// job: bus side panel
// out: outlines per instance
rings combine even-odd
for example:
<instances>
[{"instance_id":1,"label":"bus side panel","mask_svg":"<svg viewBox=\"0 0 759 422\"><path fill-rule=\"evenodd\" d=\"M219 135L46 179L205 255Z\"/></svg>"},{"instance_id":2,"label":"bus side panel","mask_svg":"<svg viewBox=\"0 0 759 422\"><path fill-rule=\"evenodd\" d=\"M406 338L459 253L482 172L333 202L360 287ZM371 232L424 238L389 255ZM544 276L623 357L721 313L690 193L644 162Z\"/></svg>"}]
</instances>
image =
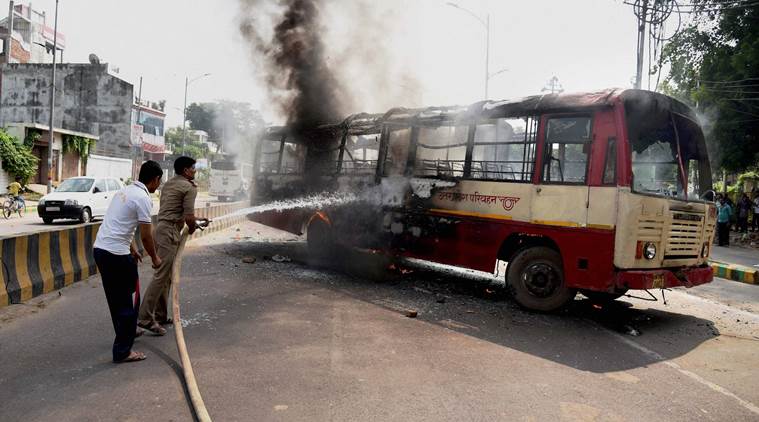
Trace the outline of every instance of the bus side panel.
<instances>
[{"instance_id":1,"label":"bus side panel","mask_svg":"<svg viewBox=\"0 0 759 422\"><path fill-rule=\"evenodd\" d=\"M421 232L419 236L413 236L413 225L410 233L404 234L402 242L398 243L395 248L401 255L416 258L488 272L493 272L499 251L503 243L513 235L539 236L550 240L557 245L562 256L566 282L570 287L612 291L613 287L614 273L613 264L614 231L588 228L578 228L547 226L511 221L501 221L481 219L463 219L442 215L430 215L424 226L438 228L432 233Z\"/></svg>"}]
</instances>

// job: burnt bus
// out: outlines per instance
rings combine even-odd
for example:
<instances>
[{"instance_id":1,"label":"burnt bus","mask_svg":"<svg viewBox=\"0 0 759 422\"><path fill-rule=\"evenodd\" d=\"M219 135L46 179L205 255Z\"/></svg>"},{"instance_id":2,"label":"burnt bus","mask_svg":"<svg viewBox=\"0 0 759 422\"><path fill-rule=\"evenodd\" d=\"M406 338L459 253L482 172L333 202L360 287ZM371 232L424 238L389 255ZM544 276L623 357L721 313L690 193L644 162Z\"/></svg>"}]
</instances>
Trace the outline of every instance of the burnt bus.
<instances>
[{"instance_id":1,"label":"burnt bus","mask_svg":"<svg viewBox=\"0 0 759 422\"><path fill-rule=\"evenodd\" d=\"M564 305L579 291L595 300L612 300L634 289L691 287L712 281L712 271L707 262L716 226L716 209L711 201L711 172L703 133L693 109L663 94L639 90L607 90L587 93L538 95L517 100L479 102L467 107L394 109L382 114L358 114L336 124L316 128L306 136L297 136L283 127L268 130L256 153L253 203L301 195L309 191L370 192L363 205L277 212L256 216L255 220L306 235L313 252L332 250L334 244L379 249L393 255L416 258L492 273L498 260L508 262L505 279L517 302L528 309L551 311Z\"/></svg>"}]
</instances>

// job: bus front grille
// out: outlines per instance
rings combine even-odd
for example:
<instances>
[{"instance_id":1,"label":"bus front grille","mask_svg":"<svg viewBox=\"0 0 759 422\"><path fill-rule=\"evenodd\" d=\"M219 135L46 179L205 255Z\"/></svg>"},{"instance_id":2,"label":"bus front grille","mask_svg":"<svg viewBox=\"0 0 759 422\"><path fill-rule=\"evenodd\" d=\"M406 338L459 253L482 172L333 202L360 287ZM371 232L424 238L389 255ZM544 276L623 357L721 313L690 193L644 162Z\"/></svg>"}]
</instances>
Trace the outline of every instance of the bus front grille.
<instances>
[{"instance_id":1,"label":"bus front grille","mask_svg":"<svg viewBox=\"0 0 759 422\"><path fill-rule=\"evenodd\" d=\"M677 212L672 214L672 222L669 228L664 259L673 259L698 258L703 242L702 238L704 219L704 215Z\"/></svg>"}]
</instances>

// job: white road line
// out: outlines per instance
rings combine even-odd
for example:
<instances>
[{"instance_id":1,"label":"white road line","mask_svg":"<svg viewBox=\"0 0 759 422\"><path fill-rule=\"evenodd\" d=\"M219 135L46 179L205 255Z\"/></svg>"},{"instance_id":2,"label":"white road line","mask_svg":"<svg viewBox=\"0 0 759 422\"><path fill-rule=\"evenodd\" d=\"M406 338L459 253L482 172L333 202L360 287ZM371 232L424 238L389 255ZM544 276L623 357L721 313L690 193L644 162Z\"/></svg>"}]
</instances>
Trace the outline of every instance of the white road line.
<instances>
[{"instance_id":1,"label":"white road line","mask_svg":"<svg viewBox=\"0 0 759 422\"><path fill-rule=\"evenodd\" d=\"M705 386L717 392L735 400L743 407L753 413L759 415L759 407L753 403L742 398L721 386L709 381L694 373L683 368L678 364L651 350L618 333L611 330L596 323L599 326L607 331L629 346L640 351L659 362L664 364L676 370L682 374Z\"/></svg>"}]
</instances>

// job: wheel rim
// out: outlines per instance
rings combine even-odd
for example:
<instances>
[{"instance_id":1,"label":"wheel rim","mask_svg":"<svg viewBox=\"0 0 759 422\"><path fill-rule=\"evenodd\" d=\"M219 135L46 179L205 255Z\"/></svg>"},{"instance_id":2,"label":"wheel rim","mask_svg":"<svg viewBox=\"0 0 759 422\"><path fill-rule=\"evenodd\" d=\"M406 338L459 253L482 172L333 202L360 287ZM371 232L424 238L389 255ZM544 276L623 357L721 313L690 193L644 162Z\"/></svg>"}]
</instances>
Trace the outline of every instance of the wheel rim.
<instances>
[{"instance_id":1,"label":"wheel rim","mask_svg":"<svg viewBox=\"0 0 759 422\"><path fill-rule=\"evenodd\" d=\"M551 296L561 285L561 277L554 267L548 264L542 263L534 263L526 268L522 275L522 281L529 293L536 297L545 298Z\"/></svg>"}]
</instances>

